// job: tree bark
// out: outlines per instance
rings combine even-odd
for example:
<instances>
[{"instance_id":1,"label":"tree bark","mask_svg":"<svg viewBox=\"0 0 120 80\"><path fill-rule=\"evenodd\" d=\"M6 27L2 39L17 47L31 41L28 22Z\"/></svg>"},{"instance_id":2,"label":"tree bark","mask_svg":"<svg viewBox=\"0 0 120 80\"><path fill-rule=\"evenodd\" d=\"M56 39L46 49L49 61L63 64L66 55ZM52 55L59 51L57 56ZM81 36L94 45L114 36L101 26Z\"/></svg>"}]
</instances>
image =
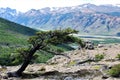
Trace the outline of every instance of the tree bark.
<instances>
[{"instance_id":1,"label":"tree bark","mask_svg":"<svg viewBox=\"0 0 120 80\"><path fill-rule=\"evenodd\" d=\"M39 48L40 46L38 44L38 46L31 48L31 49L27 57L24 61L20 68L16 71L15 72L11 72L7 73L8 75L8 77L18 77L22 76L23 71L24 71L30 62L34 54Z\"/></svg>"}]
</instances>

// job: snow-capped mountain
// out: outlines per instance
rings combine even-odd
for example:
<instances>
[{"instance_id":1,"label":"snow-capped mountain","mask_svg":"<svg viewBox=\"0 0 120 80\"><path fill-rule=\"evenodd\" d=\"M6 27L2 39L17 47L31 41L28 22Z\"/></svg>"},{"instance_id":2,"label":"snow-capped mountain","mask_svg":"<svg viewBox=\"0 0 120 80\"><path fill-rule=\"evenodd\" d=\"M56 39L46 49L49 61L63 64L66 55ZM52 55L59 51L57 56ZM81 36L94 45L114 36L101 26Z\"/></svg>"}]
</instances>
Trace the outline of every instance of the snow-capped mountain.
<instances>
[{"instance_id":1,"label":"snow-capped mountain","mask_svg":"<svg viewBox=\"0 0 120 80\"><path fill-rule=\"evenodd\" d=\"M16 9L12 9L7 7L8 8L0 8L0 17L13 21L14 21L17 16L19 16L20 12L15 10Z\"/></svg>"},{"instance_id":2,"label":"snow-capped mountain","mask_svg":"<svg viewBox=\"0 0 120 80\"><path fill-rule=\"evenodd\" d=\"M0 11L0 17L2 17L9 20L13 21L20 24L28 26L33 28L40 29L56 29L70 27L78 30L82 33L95 34L104 34L115 35L120 32L120 7L118 5L112 6L114 5L102 5L98 6L91 4L83 4L83 5L68 7L57 7L49 8L49 7L37 10L33 9L30 10L24 13L18 12L16 10L8 8L5 9L1 8Z\"/></svg>"}]
</instances>

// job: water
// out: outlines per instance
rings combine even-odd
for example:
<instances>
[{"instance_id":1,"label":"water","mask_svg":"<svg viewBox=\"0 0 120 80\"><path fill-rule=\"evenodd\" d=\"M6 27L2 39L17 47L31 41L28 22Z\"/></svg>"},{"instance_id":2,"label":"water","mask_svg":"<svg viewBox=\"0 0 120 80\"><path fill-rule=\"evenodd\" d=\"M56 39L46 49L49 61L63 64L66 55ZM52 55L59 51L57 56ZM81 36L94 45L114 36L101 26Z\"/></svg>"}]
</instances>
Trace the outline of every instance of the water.
<instances>
[{"instance_id":1,"label":"water","mask_svg":"<svg viewBox=\"0 0 120 80\"><path fill-rule=\"evenodd\" d=\"M93 43L102 44L100 43L104 44L115 43L120 43L120 37L114 36L105 36L91 35L75 35L78 36L84 40L89 40L95 42Z\"/></svg>"}]
</instances>

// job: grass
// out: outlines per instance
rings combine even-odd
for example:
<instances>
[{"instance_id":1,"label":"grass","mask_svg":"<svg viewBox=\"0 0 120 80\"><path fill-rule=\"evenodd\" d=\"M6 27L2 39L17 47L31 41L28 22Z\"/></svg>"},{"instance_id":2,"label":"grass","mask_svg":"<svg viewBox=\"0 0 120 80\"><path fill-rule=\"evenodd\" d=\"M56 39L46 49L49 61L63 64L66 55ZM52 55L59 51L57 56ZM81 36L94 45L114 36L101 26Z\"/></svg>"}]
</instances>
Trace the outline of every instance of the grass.
<instances>
[{"instance_id":1,"label":"grass","mask_svg":"<svg viewBox=\"0 0 120 80\"><path fill-rule=\"evenodd\" d=\"M114 77L119 77L120 75L120 64L116 64L118 65L114 65L108 72L108 74Z\"/></svg>"},{"instance_id":2,"label":"grass","mask_svg":"<svg viewBox=\"0 0 120 80\"><path fill-rule=\"evenodd\" d=\"M91 67L94 69L99 70L101 67L102 66L96 65Z\"/></svg>"},{"instance_id":3,"label":"grass","mask_svg":"<svg viewBox=\"0 0 120 80\"><path fill-rule=\"evenodd\" d=\"M0 45L6 45L4 46L8 45L6 46L11 45L26 45L27 43L27 39L30 35L34 35L36 31L34 29L28 28L24 26L18 24L5 20L1 18L0 19Z\"/></svg>"},{"instance_id":4,"label":"grass","mask_svg":"<svg viewBox=\"0 0 120 80\"><path fill-rule=\"evenodd\" d=\"M95 57L95 61L99 61L103 59L104 59L104 55L102 54L96 54Z\"/></svg>"},{"instance_id":5,"label":"grass","mask_svg":"<svg viewBox=\"0 0 120 80\"><path fill-rule=\"evenodd\" d=\"M120 59L120 54L117 54L116 59L117 57L119 61Z\"/></svg>"}]
</instances>

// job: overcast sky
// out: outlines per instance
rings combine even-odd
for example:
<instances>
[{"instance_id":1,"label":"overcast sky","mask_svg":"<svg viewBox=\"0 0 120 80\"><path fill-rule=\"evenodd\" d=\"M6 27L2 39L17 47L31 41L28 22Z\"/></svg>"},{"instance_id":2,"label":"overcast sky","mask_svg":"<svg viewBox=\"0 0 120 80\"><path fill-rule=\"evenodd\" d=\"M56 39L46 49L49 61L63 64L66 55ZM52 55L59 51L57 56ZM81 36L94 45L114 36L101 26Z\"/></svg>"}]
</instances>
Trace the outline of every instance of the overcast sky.
<instances>
[{"instance_id":1,"label":"overcast sky","mask_svg":"<svg viewBox=\"0 0 120 80\"><path fill-rule=\"evenodd\" d=\"M105 4L111 4L115 5L116 4L120 4L120 0L0 0L0 7L5 7L3 8L8 7L15 9L18 9L16 10L24 12L31 9L38 9L46 7L61 7L70 6L74 6L87 3L90 3L98 5Z\"/></svg>"}]
</instances>

